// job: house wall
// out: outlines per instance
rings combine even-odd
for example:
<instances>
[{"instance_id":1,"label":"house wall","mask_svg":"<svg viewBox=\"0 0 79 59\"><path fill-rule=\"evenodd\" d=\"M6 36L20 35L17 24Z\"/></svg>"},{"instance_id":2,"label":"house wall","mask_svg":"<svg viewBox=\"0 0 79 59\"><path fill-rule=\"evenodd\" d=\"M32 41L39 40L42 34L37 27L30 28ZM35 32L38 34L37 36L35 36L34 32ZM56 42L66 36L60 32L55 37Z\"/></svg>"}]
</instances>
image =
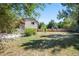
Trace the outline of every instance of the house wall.
<instances>
[{"instance_id":1,"label":"house wall","mask_svg":"<svg viewBox=\"0 0 79 59\"><path fill-rule=\"evenodd\" d=\"M20 34L21 33L23 32L25 28L25 24L21 24L19 30Z\"/></svg>"},{"instance_id":2,"label":"house wall","mask_svg":"<svg viewBox=\"0 0 79 59\"><path fill-rule=\"evenodd\" d=\"M37 29L38 27L38 25L36 21L32 20L31 21L29 20L25 20L25 28L33 28ZM33 23L34 23L34 24L33 25Z\"/></svg>"}]
</instances>

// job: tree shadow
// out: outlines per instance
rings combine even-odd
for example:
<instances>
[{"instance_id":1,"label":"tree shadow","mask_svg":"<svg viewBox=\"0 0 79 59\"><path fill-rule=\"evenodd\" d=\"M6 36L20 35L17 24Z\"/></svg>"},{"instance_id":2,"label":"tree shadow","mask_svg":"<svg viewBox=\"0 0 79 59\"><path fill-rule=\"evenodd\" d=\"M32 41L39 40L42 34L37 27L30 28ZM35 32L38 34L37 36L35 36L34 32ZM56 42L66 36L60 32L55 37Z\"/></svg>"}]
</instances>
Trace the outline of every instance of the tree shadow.
<instances>
[{"instance_id":1,"label":"tree shadow","mask_svg":"<svg viewBox=\"0 0 79 59\"><path fill-rule=\"evenodd\" d=\"M68 33L68 34L63 35L65 34L58 34L46 35L42 35L41 38L43 37L52 38L64 38L62 39L67 38L72 38L72 36L76 37L76 35L78 39L79 33L69 32Z\"/></svg>"},{"instance_id":2,"label":"tree shadow","mask_svg":"<svg viewBox=\"0 0 79 59\"><path fill-rule=\"evenodd\" d=\"M30 42L24 43L20 46L24 47L25 50L30 49L45 49L54 48L53 52L56 50L60 51L62 48L67 48L72 46L77 50L79 50L79 35L66 35L56 34L54 34L52 35L41 36L43 37L47 37L52 39L43 39L31 40ZM55 48L55 47L59 47L60 48Z\"/></svg>"}]
</instances>

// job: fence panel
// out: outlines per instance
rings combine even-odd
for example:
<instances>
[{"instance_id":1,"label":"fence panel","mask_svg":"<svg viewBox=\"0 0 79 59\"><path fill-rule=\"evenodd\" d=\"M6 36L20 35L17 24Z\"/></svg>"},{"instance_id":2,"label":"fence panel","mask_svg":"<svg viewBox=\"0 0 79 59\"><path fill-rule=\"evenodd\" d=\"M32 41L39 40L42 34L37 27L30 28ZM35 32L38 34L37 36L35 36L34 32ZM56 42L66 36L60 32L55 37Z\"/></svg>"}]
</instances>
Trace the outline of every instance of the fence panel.
<instances>
[{"instance_id":1,"label":"fence panel","mask_svg":"<svg viewBox=\"0 0 79 59\"><path fill-rule=\"evenodd\" d=\"M41 29L37 29L37 32L45 32L43 31L50 32L73 32L73 30L71 29L45 29L47 30Z\"/></svg>"}]
</instances>

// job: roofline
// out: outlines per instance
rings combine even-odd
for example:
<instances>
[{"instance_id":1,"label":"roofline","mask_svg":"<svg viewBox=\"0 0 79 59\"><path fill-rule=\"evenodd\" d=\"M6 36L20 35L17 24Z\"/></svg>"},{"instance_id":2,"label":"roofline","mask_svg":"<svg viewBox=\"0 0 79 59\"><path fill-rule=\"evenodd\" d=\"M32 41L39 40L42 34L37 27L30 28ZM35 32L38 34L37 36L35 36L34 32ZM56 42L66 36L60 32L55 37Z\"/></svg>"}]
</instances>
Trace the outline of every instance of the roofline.
<instances>
[{"instance_id":1,"label":"roofline","mask_svg":"<svg viewBox=\"0 0 79 59\"><path fill-rule=\"evenodd\" d=\"M37 22L39 25L39 22L35 19L29 18L25 18L22 20L33 20Z\"/></svg>"}]
</instances>

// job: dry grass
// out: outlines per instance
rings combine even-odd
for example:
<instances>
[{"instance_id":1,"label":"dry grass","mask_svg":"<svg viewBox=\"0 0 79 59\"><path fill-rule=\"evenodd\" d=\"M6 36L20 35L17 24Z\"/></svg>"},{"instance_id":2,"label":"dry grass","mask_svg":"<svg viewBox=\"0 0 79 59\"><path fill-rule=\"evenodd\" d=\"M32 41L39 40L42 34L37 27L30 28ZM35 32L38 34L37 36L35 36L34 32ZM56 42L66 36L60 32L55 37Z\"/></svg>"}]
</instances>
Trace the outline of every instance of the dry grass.
<instances>
[{"instance_id":1,"label":"dry grass","mask_svg":"<svg viewBox=\"0 0 79 59\"><path fill-rule=\"evenodd\" d=\"M13 56L19 56L17 55L21 56L19 55L24 56L28 56L26 55L30 56L28 55L33 56L55 56L53 55L57 56L60 56L65 55L66 56L75 55L73 56L78 55L79 55L79 50L75 48L78 48L79 46L78 44L79 42L78 38L79 39L77 36L79 36L77 34L79 33L73 33L61 32L63 33L59 32L38 32L37 35L33 36L20 38L15 40L10 40L6 42L0 42L3 44L3 48L5 49L0 50L0 52L1 50L0 55L8 56L6 55ZM75 36L76 35L76 37L72 37ZM76 45L78 46L75 46Z\"/></svg>"}]
</instances>

